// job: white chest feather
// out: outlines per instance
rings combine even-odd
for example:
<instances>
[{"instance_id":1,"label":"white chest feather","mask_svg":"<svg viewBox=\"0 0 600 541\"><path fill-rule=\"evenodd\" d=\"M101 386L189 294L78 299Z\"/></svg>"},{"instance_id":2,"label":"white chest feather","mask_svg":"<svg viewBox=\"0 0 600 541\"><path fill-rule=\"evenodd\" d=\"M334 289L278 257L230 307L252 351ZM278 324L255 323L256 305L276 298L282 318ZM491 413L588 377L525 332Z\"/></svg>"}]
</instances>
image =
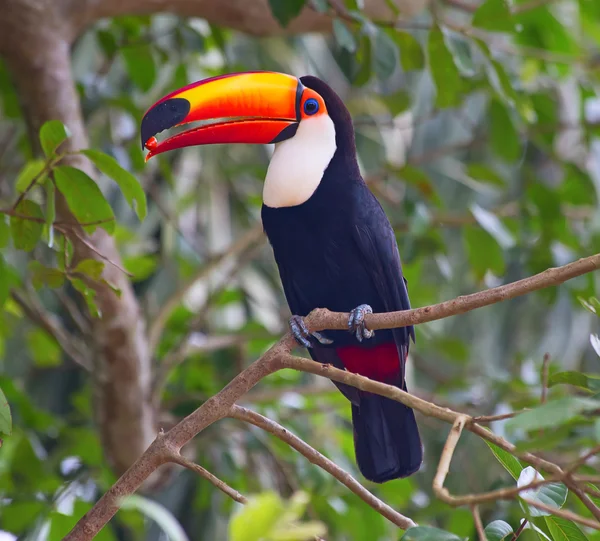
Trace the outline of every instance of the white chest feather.
<instances>
[{"instance_id":1,"label":"white chest feather","mask_svg":"<svg viewBox=\"0 0 600 541\"><path fill-rule=\"evenodd\" d=\"M277 144L269 165L263 190L263 201L268 206L274 208L297 206L307 201L319 186L324 172L336 151L335 129L332 121L328 115L323 114L315 117L302 120L294 137Z\"/></svg>"}]
</instances>

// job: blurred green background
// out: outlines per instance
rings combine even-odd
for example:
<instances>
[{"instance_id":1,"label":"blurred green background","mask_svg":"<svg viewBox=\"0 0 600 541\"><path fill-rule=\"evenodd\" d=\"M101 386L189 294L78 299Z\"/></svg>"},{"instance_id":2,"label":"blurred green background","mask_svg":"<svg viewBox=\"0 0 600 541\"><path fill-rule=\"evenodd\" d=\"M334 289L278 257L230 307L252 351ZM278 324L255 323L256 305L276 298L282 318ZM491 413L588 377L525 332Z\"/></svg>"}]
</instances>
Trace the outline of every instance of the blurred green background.
<instances>
[{"instance_id":1,"label":"blurred green background","mask_svg":"<svg viewBox=\"0 0 600 541\"><path fill-rule=\"evenodd\" d=\"M372 1L253 1L223 17L231 0L221 0L221 14L211 18L211 2L175 2L172 13L153 13L152 3L126 14L128 2L110 12L112 4L68 43L75 92L92 148L110 155L139 180L148 198L148 216L140 222L115 183L105 175L95 177L116 216L114 238L140 310L143 356L133 360L151 428L168 427L218 391L281 336L289 316L273 257L259 224L262 186L272 148L246 145L191 148L161 155L145 164L138 131L143 112L165 93L202 78L233 71L268 70L321 76L340 94L354 118L360 166L394 226L414 308L519 279L600 251L600 157L599 128L600 4L597 0L517 1L507 5L502 0ZM56 281L46 268L61 269L61 242L49 248L47 227L26 247L0 214L0 385L11 407L14 427L0 451L0 539L59 539L129 463L105 430L119 413L99 397L102 356L120 344L102 342L98 336L111 325L137 325L105 310L102 325L72 279ZM420 396L469 413L496 414L540 403L542 355L550 354L550 372L599 372L598 275L590 274L560 286L460 316L418 326L409 362L409 389ZM223 420L205 430L187 447L192 458L245 495L273 491L285 499L302 490L309 497L303 519L323 523L328 540L376 541L400 538L401 532L323 471L270 435L237 421ZM264 380L242 403L284 425L356 477L349 404L328 380L285 370ZM19 64L25 61L5 46L0 52L0 207L10 208L34 158L41 121L32 119ZM142 495L159 503L158 516L174 519L193 540L246 539L227 533L231 515L240 507L203 479L185 471L167 473ZM431 483L449 426L418 415L427 455L422 470L410 478L367 488L417 522L476 539L470 510L452 508L432 497ZM545 435L493 424L492 429L562 464L598 442L600 431L592 418L573 415ZM453 493L479 492L514 483L483 442L465 433L455 455L447 484ZM134 500L97 538L107 540L162 540L179 534L170 522L160 528L148 500ZM524 513L516 501L482 505L484 524L500 518L516 529ZM591 385L551 387L550 399L599 391ZM43 189L30 195L44 208ZM518 539L543 538L527 529ZM588 512L569 496L571 509ZM84 371L75 356L89 365Z\"/></svg>"}]
</instances>

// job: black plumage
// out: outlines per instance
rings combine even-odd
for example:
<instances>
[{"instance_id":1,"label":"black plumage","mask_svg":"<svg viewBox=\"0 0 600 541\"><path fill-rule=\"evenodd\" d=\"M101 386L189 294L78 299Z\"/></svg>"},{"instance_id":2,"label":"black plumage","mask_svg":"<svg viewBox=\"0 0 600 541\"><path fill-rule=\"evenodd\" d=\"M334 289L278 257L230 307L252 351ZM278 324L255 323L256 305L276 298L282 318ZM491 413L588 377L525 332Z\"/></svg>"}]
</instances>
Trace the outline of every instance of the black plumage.
<instances>
[{"instance_id":1,"label":"black plumage","mask_svg":"<svg viewBox=\"0 0 600 541\"><path fill-rule=\"evenodd\" d=\"M263 225L273 249L286 297L292 314L305 316L315 308L324 307L334 311L349 312L360 304L369 304L375 313L411 308L393 230L380 204L362 179L357 162L352 120L344 104L331 88L318 78L308 76L300 79L304 86L314 90L323 98L336 130L336 151L315 192L305 203L293 207L273 208L263 205L262 212ZM359 467L365 477L377 483L406 476L418 470L422 461L422 448L413 411L400 403L343 385L337 385L352 404L356 456ZM404 364L414 330L411 326L393 330L378 330L373 338L359 343L354 335L345 331L329 331L324 334L334 342L326 347L316 342L309 351L314 360L344 368L342 357L356 359L356 348L360 346L361 373L385 373L384 382L406 389L404 378ZM389 372L389 363L397 363L397 371ZM381 368L366 366L371 362L383 363Z\"/></svg>"}]
</instances>

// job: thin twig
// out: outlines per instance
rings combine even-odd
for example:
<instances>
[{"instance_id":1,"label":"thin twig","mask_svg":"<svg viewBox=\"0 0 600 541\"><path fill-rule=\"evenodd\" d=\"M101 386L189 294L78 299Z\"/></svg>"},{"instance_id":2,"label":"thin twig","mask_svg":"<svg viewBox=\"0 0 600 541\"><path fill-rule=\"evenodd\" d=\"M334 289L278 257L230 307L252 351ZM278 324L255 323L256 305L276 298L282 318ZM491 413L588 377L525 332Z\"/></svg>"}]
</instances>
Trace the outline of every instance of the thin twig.
<instances>
[{"instance_id":1,"label":"thin twig","mask_svg":"<svg viewBox=\"0 0 600 541\"><path fill-rule=\"evenodd\" d=\"M542 404L546 403L548 390L549 368L549 364L551 358L549 353L545 353L543 357L542 374L542 379L541 402Z\"/></svg>"},{"instance_id":2,"label":"thin twig","mask_svg":"<svg viewBox=\"0 0 600 541\"><path fill-rule=\"evenodd\" d=\"M439 460L438 467L433 482L433 492L438 498L443 499L449 495L448 490L444 488L444 482L449 471L451 460L463 429L470 417L460 415L455 420L451 428Z\"/></svg>"},{"instance_id":3,"label":"thin twig","mask_svg":"<svg viewBox=\"0 0 600 541\"><path fill-rule=\"evenodd\" d=\"M587 526L596 530L600 530L600 522L586 518L568 510L557 508L553 506L547 505L539 501L534 501L524 498L523 501L529 505L548 512L556 516Z\"/></svg>"},{"instance_id":4,"label":"thin twig","mask_svg":"<svg viewBox=\"0 0 600 541\"><path fill-rule=\"evenodd\" d=\"M511 538L511 541L516 541L525 529L528 523L528 519L524 518L526 519L523 519L518 529L516 530Z\"/></svg>"},{"instance_id":5,"label":"thin twig","mask_svg":"<svg viewBox=\"0 0 600 541\"><path fill-rule=\"evenodd\" d=\"M486 416L479 416L473 417L473 422L480 424L488 424L497 421L509 419L529 410L529 408L524 408L524 409L503 414L494 415Z\"/></svg>"},{"instance_id":6,"label":"thin twig","mask_svg":"<svg viewBox=\"0 0 600 541\"><path fill-rule=\"evenodd\" d=\"M472 505L471 510L474 520L475 527L480 541L487 541L487 537L485 533L479 509L477 505Z\"/></svg>"},{"instance_id":7,"label":"thin twig","mask_svg":"<svg viewBox=\"0 0 600 541\"><path fill-rule=\"evenodd\" d=\"M591 458L600 453L600 445L593 448L575 461L567 468L565 469L565 473L569 475L573 474L578 468L582 466Z\"/></svg>"},{"instance_id":8,"label":"thin twig","mask_svg":"<svg viewBox=\"0 0 600 541\"><path fill-rule=\"evenodd\" d=\"M322 468L342 483L374 509L400 528L406 529L416 525L413 521L394 510L366 489L347 472L302 440L277 423L257 413L240 406L233 406L229 413L230 417L253 424L274 435L289 445L303 455L312 463Z\"/></svg>"},{"instance_id":9,"label":"thin twig","mask_svg":"<svg viewBox=\"0 0 600 541\"><path fill-rule=\"evenodd\" d=\"M207 480L224 493L238 503L246 504L248 502L247 498L210 472L201 466L191 461L179 454L174 454L171 458L172 461L196 473Z\"/></svg>"},{"instance_id":10,"label":"thin twig","mask_svg":"<svg viewBox=\"0 0 600 541\"><path fill-rule=\"evenodd\" d=\"M41 305L30 299L29 301L18 291L12 289L11 294L12 299L18 304L30 321L40 327L54 338L67 356L87 371L91 371L91 365L87 358L87 353L83 344L67 331L53 314L47 313Z\"/></svg>"}]
</instances>

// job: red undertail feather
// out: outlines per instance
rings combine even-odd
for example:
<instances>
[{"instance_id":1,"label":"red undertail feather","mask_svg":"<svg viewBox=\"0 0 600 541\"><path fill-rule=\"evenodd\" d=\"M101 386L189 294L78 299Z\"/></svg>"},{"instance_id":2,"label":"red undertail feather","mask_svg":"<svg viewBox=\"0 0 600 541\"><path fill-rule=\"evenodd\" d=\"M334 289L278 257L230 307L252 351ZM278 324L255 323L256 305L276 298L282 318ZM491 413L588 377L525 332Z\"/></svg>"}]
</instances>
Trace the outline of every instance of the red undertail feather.
<instances>
[{"instance_id":1,"label":"red undertail feather","mask_svg":"<svg viewBox=\"0 0 600 541\"><path fill-rule=\"evenodd\" d=\"M360 346L349 346L336 349L336 353L342 361L346 369L350 372L358 374L380 382L388 382L396 380L400 374L401 365L396 345L393 341L370 348Z\"/></svg>"}]
</instances>

